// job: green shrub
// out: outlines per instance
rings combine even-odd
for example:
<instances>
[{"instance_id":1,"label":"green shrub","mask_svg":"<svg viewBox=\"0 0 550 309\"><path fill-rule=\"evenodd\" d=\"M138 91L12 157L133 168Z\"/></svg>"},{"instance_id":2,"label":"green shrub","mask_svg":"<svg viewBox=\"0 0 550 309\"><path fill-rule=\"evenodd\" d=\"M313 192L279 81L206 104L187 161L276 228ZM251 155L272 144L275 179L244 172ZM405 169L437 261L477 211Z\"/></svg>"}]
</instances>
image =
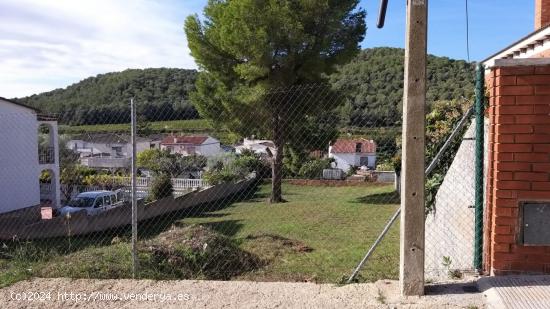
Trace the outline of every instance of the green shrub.
<instances>
[{"instance_id":1,"label":"green shrub","mask_svg":"<svg viewBox=\"0 0 550 309\"><path fill-rule=\"evenodd\" d=\"M304 178L311 179L318 179L322 177L323 170L326 169L331 168L331 163L334 159L315 159L307 162L303 164L299 171L299 176Z\"/></svg>"},{"instance_id":2,"label":"green shrub","mask_svg":"<svg viewBox=\"0 0 550 309\"><path fill-rule=\"evenodd\" d=\"M346 174L348 177L351 176L355 175L360 168L359 166L351 165L350 166Z\"/></svg>"},{"instance_id":3,"label":"green shrub","mask_svg":"<svg viewBox=\"0 0 550 309\"><path fill-rule=\"evenodd\" d=\"M242 154L239 156L232 162L236 170L242 173L251 174L249 173L255 172L259 174L263 173L264 169L269 169L269 165L262 161L259 155L253 153L251 154L245 154L247 155Z\"/></svg>"},{"instance_id":4,"label":"green shrub","mask_svg":"<svg viewBox=\"0 0 550 309\"><path fill-rule=\"evenodd\" d=\"M153 179L150 192L151 196L154 200L158 200L172 195L173 189L173 187L170 176L166 175L159 175Z\"/></svg>"},{"instance_id":5,"label":"green shrub","mask_svg":"<svg viewBox=\"0 0 550 309\"><path fill-rule=\"evenodd\" d=\"M438 101L433 103L429 112L426 117L426 165L430 164L469 107L471 106L471 102L464 100L460 101ZM435 168L426 180L426 212L428 213L434 210L436 199L436 195L442 182L449 169L462 142L462 137L467 129L469 124L466 124L455 139L451 143L448 149L440 158ZM399 172L396 168L396 171L399 175L401 166L399 164Z\"/></svg>"},{"instance_id":6,"label":"green shrub","mask_svg":"<svg viewBox=\"0 0 550 309\"><path fill-rule=\"evenodd\" d=\"M94 174L85 176L83 180L83 184L87 186L97 186L101 187L106 190L111 190L119 188L125 186L128 181L125 177L116 175L103 174L93 175Z\"/></svg>"},{"instance_id":7,"label":"green shrub","mask_svg":"<svg viewBox=\"0 0 550 309\"><path fill-rule=\"evenodd\" d=\"M243 155L237 156L233 154L226 154L209 159L208 166L209 166L208 170L203 173L203 178L208 181L209 184L214 185L222 183L230 183L245 179L249 175L254 172L258 174L265 173L265 170L269 168L260 158L259 156L253 153L248 152Z\"/></svg>"},{"instance_id":8,"label":"green shrub","mask_svg":"<svg viewBox=\"0 0 550 309\"><path fill-rule=\"evenodd\" d=\"M224 166L218 169L213 169L203 172L203 178L211 185L217 185L223 183L232 183L244 178L244 175L240 175L228 166Z\"/></svg>"}]
</instances>

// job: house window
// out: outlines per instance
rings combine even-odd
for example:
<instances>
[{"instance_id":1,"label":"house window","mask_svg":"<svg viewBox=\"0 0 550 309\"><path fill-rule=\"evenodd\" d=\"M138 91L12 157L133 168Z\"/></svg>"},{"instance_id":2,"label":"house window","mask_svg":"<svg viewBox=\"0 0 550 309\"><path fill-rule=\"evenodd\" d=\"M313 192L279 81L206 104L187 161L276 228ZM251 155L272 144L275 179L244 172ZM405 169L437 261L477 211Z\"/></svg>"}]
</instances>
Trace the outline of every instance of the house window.
<instances>
[{"instance_id":1,"label":"house window","mask_svg":"<svg viewBox=\"0 0 550 309\"><path fill-rule=\"evenodd\" d=\"M116 146L118 147L112 147L112 149L115 153L117 157L123 156L122 155L122 147L120 146Z\"/></svg>"},{"instance_id":2,"label":"house window","mask_svg":"<svg viewBox=\"0 0 550 309\"><path fill-rule=\"evenodd\" d=\"M356 150L355 148L356 153L358 153L362 152L362 143L356 143Z\"/></svg>"}]
</instances>

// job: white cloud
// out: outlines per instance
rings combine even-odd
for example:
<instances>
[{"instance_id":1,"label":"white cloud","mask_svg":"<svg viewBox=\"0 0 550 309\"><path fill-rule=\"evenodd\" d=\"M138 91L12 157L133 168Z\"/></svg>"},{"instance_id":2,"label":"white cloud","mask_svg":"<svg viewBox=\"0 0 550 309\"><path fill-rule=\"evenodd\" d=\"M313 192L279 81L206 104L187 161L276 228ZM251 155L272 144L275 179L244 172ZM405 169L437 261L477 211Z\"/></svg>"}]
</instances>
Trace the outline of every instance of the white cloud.
<instances>
[{"instance_id":1,"label":"white cloud","mask_svg":"<svg viewBox=\"0 0 550 309\"><path fill-rule=\"evenodd\" d=\"M189 52L183 29L184 16L196 13L202 1L104 0L0 0L0 97L19 97L63 87L92 75L131 68L166 67L195 68L196 66Z\"/></svg>"}]
</instances>

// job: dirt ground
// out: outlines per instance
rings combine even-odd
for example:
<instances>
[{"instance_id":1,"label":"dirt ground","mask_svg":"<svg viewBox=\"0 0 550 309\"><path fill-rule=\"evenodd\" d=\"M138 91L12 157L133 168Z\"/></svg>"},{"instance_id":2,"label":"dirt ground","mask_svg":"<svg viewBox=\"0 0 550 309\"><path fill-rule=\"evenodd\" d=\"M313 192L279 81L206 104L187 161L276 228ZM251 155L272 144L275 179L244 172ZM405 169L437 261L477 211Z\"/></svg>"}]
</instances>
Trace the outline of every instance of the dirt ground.
<instances>
[{"instance_id":1,"label":"dirt ground","mask_svg":"<svg viewBox=\"0 0 550 309\"><path fill-rule=\"evenodd\" d=\"M0 308L100 308L171 308L486 308L482 294L471 289L473 283L459 283L427 288L429 296L421 297L411 297L404 299L399 297L398 282L386 280L368 284L357 284L342 286L326 284L270 282L221 281L189 281L115 280L57 279L45 279L39 278L25 281L0 290Z\"/></svg>"}]
</instances>

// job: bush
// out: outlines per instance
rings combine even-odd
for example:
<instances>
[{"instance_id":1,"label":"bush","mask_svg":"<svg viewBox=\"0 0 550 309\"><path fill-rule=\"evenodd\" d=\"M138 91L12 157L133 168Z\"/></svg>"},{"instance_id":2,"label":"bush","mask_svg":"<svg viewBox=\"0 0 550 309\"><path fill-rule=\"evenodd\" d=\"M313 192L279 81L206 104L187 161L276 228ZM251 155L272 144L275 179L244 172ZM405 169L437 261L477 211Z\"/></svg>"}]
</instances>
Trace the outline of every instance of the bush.
<instances>
[{"instance_id":1,"label":"bush","mask_svg":"<svg viewBox=\"0 0 550 309\"><path fill-rule=\"evenodd\" d=\"M247 176L254 172L258 174L264 173L268 168L258 155L251 153L246 153L246 155L237 156L232 154L228 154L209 159L208 166L209 166L208 170L203 173L203 178L208 181L209 184L214 185L234 182L246 179Z\"/></svg>"},{"instance_id":2,"label":"bush","mask_svg":"<svg viewBox=\"0 0 550 309\"><path fill-rule=\"evenodd\" d=\"M173 187L170 176L166 175L159 175L153 179L150 192L151 196L154 200L158 200L172 195L173 191Z\"/></svg>"},{"instance_id":3,"label":"bush","mask_svg":"<svg viewBox=\"0 0 550 309\"><path fill-rule=\"evenodd\" d=\"M138 167L147 169L158 175L163 174L168 174L173 177L177 177L181 174L187 171L200 171L206 166L207 162L206 157L198 155L187 156L183 156L180 154L172 154L168 151L155 149L148 149L138 154L137 161Z\"/></svg>"},{"instance_id":4,"label":"bush","mask_svg":"<svg viewBox=\"0 0 550 309\"><path fill-rule=\"evenodd\" d=\"M426 166L430 164L462 117L471 105L471 102L465 100L461 101L437 101L432 104L430 112L426 117ZM449 169L462 142L462 138L469 125L465 125L455 139L451 143L448 149L439 160L438 164L431 174L426 180L426 212L428 213L434 210L437 193L442 182ZM400 174L401 170L401 165L396 166L396 173Z\"/></svg>"},{"instance_id":5,"label":"bush","mask_svg":"<svg viewBox=\"0 0 550 309\"><path fill-rule=\"evenodd\" d=\"M377 164L376 169L378 171L394 171L394 166L393 162L390 161L392 160L386 160L382 162Z\"/></svg>"},{"instance_id":6,"label":"bush","mask_svg":"<svg viewBox=\"0 0 550 309\"><path fill-rule=\"evenodd\" d=\"M241 173L249 174L254 172L258 173L262 173L266 168L269 169L269 166L265 162L260 159L259 155L253 153L251 154L243 155L239 156L232 162L235 169Z\"/></svg>"},{"instance_id":7,"label":"bush","mask_svg":"<svg viewBox=\"0 0 550 309\"><path fill-rule=\"evenodd\" d=\"M346 176L353 176L358 172L360 168L359 166L351 165L346 173Z\"/></svg>"},{"instance_id":8,"label":"bush","mask_svg":"<svg viewBox=\"0 0 550 309\"><path fill-rule=\"evenodd\" d=\"M84 186L96 186L101 187L106 190L111 190L119 188L125 186L128 180L124 176L120 176L105 174L100 174L98 175L89 175L84 177L83 182Z\"/></svg>"},{"instance_id":9,"label":"bush","mask_svg":"<svg viewBox=\"0 0 550 309\"><path fill-rule=\"evenodd\" d=\"M217 185L223 183L232 183L244 178L244 176L238 174L228 166L224 166L218 169L213 169L203 172L203 178L211 185Z\"/></svg>"},{"instance_id":10,"label":"bush","mask_svg":"<svg viewBox=\"0 0 550 309\"><path fill-rule=\"evenodd\" d=\"M303 164L299 171L299 176L304 178L311 179L318 179L322 177L323 170L326 169L331 168L331 162L333 162L333 159L315 159L307 162Z\"/></svg>"}]
</instances>

